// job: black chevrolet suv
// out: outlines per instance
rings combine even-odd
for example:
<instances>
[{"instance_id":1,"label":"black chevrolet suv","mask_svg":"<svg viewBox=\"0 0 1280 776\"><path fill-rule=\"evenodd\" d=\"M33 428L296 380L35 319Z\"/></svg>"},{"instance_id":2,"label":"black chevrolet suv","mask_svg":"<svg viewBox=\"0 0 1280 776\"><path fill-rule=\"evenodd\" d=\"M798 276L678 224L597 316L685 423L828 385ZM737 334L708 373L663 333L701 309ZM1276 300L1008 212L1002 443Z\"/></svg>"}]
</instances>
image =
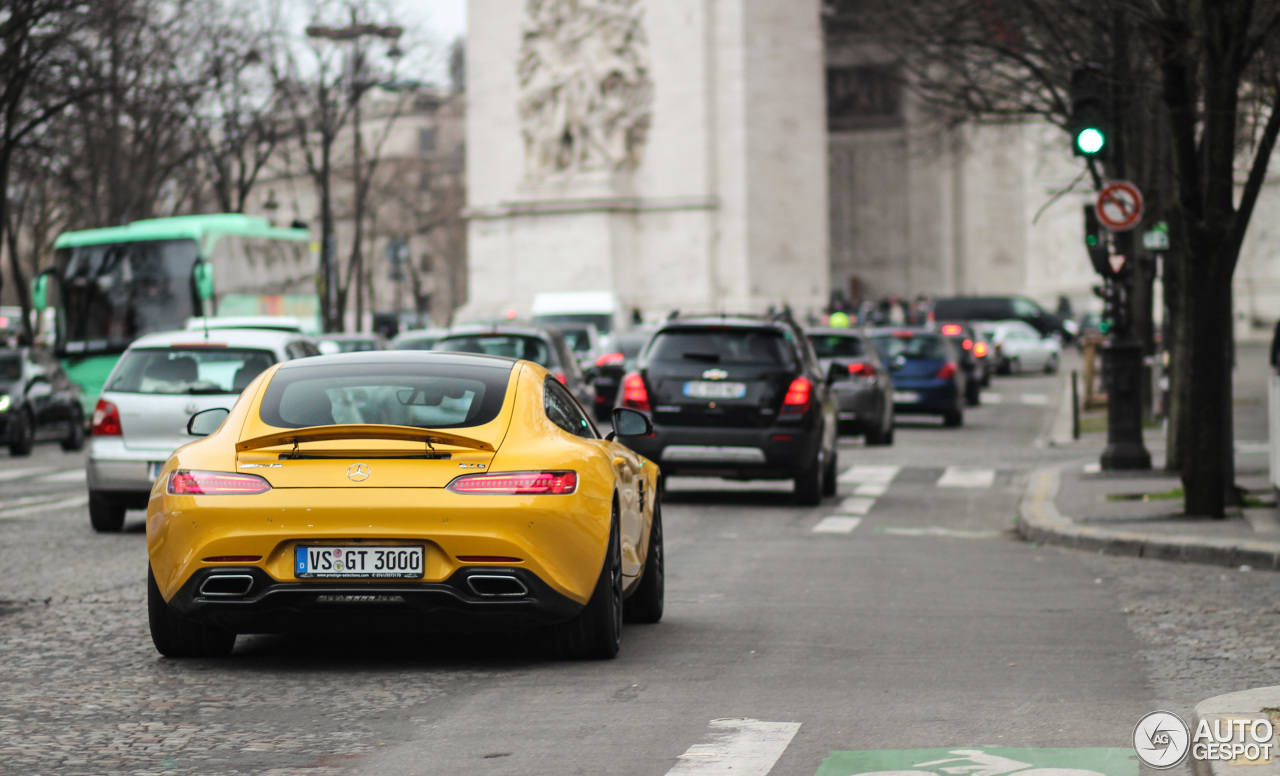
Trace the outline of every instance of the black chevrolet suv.
<instances>
[{"instance_id":1,"label":"black chevrolet suv","mask_svg":"<svg viewBox=\"0 0 1280 776\"><path fill-rule=\"evenodd\" d=\"M796 499L804 505L815 505L836 491L837 459L837 415L831 388L803 331L787 316L710 316L670 320L656 332L638 361L638 370L624 377L618 405L650 412L655 427L653 436L627 440L632 449L658 463L664 475L695 475L742 479L794 479Z\"/></svg>"}]
</instances>

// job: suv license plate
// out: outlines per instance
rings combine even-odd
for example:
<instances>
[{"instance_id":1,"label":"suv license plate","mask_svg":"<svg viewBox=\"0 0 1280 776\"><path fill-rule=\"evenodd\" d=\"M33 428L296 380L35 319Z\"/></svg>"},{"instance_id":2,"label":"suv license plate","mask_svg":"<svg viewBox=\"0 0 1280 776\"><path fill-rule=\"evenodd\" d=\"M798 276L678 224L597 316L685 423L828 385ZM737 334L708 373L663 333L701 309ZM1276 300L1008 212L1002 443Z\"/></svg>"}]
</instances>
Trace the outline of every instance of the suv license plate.
<instances>
[{"instance_id":1,"label":"suv license plate","mask_svg":"<svg viewBox=\"0 0 1280 776\"><path fill-rule=\"evenodd\" d=\"M414 579L423 577L424 561L424 548L420 546L339 546L327 545L323 546L296 546L295 551L295 576L302 579L335 578L373 578Z\"/></svg>"},{"instance_id":2,"label":"suv license plate","mask_svg":"<svg viewBox=\"0 0 1280 776\"><path fill-rule=\"evenodd\" d=\"M745 383L691 381L684 384L683 392L686 397L716 399L738 399L746 396L746 387Z\"/></svg>"}]
</instances>

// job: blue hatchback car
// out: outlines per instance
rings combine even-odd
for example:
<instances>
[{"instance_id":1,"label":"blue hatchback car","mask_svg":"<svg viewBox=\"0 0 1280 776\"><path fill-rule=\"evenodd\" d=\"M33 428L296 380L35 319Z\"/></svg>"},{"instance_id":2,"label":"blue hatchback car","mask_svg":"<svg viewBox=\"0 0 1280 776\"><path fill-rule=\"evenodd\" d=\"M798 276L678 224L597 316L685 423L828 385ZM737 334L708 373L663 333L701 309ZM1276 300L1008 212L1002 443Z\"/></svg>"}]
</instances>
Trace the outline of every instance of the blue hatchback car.
<instances>
[{"instance_id":1,"label":"blue hatchback car","mask_svg":"<svg viewBox=\"0 0 1280 776\"><path fill-rule=\"evenodd\" d=\"M965 394L965 373L959 366L959 359L948 339L937 332L919 328L872 329L869 334L882 360L889 368L893 385L895 414L939 414L947 427L962 426Z\"/></svg>"}]
</instances>

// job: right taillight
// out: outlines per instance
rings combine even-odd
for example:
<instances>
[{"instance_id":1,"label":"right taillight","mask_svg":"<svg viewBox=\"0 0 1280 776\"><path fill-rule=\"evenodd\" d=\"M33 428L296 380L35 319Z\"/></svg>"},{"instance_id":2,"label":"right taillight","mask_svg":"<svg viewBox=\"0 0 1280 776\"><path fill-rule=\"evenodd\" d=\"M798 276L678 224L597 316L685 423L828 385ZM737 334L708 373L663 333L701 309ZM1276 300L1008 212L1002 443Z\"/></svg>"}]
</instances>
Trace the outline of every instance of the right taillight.
<instances>
[{"instance_id":1,"label":"right taillight","mask_svg":"<svg viewBox=\"0 0 1280 776\"><path fill-rule=\"evenodd\" d=\"M948 362L941 367L935 376L938 379L949 379L954 378L957 372L957 368L955 362Z\"/></svg>"},{"instance_id":2,"label":"right taillight","mask_svg":"<svg viewBox=\"0 0 1280 776\"><path fill-rule=\"evenodd\" d=\"M122 436L122 430L118 408L112 403L103 399L99 399L94 410L91 432L91 436Z\"/></svg>"},{"instance_id":3,"label":"right taillight","mask_svg":"<svg viewBox=\"0 0 1280 776\"><path fill-rule=\"evenodd\" d=\"M852 363L848 365L848 371L851 377L858 378L871 382L876 379L877 372L873 365L864 363Z\"/></svg>"},{"instance_id":4,"label":"right taillight","mask_svg":"<svg viewBox=\"0 0 1280 776\"><path fill-rule=\"evenodd\" d=\"M577 475L572 471L531 472L491 473L459 476L447 485L447 489L457 493L497 495L539 495L543 494L566 495L576 493Z\"/></svg>"},{"instance_id":5,"label":"right taillight","mask_svg":"<svg viewBox=\"0 0 1280 776\"><path fill-rule=\"evenodd\" d=\"M987 343L980 341L974 343L973 350L975 356L982 358L987 356L988 352L988 347Z\"/></svg>"},{"instance_id":6,"label":"right taillight","mask_svg":"<svg viewBox=\"0 0 1280 776\"><path fill-rule=\"evenodd\" d=\"M650 410L649 397L642 376L638 373L633 372L626 375L623 382L623 389L622 406L627 408L646 411Z\"/></svg>"}]
</instances>

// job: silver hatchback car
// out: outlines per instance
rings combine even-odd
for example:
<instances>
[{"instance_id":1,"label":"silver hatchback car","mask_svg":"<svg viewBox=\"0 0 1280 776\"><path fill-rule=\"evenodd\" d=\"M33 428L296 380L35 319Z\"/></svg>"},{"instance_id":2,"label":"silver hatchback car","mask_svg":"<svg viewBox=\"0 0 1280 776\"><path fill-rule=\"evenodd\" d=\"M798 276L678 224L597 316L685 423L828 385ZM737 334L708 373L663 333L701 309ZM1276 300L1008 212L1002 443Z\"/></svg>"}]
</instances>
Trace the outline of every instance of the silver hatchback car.
<instances>
[{"instance_id":1,"label":"silver hatchback car","mask_svg":"<svg viewBox=\"0 0 1280 776\"><path fill-rule=\"evenodd\" d=\"M164 332L141 337L130 346L110 374L94 411L87 467L90 522L99 533L120 531L127 509L145 509L156 473L174 450L193 439L185 432L189 416L209 408L230 408L255 377L277 362L320 354L316 345L300 333L254 329L224 329L220 330Z\"/></svg>"}]
</instances>

